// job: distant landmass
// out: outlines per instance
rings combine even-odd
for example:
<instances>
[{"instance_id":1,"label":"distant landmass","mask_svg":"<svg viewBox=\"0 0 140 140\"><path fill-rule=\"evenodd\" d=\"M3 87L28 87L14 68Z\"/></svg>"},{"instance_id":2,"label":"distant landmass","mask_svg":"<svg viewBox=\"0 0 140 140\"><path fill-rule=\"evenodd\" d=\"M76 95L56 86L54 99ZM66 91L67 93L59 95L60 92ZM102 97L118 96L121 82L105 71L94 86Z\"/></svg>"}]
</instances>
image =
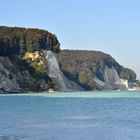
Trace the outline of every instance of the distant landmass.
<instances>
[{"instance_id":1,"label":"distant landmass","mask_svg":"<svg viewBox=\"0 0 140 140\"><path fill-rule=\"evenodd\" d=\"M126 90L130 88L136 88L140 86L140 82L136 78L136 73L132 70L120 65L111 55L103 53L98 51L68 50L61 50L59 41L57 39L56 35L44 30L36 29L32 29L13 27L9 27L1 26L0 29L0 93L12 93L31 92L54 91L73 91L96 90Z\"/></svg>"},{"instance_id":2,"label":"distant landmass","mask_svg":"<svg viewBox=\"0 0 140 140\"><path fill-rule=\"evenodd\" d=\"M61 69L66 76L77 83L82 87L87 90L92 90L99 89L97 90L110 89L120 89L124 90L130 88L136 87L139 85L139 81L136 80L136 73L132 70L124 67L117 62L116 61L111 55L98 51L75 50L63 50L58 54L58 58L61 68Z\"/></svg>"}]
</instances>

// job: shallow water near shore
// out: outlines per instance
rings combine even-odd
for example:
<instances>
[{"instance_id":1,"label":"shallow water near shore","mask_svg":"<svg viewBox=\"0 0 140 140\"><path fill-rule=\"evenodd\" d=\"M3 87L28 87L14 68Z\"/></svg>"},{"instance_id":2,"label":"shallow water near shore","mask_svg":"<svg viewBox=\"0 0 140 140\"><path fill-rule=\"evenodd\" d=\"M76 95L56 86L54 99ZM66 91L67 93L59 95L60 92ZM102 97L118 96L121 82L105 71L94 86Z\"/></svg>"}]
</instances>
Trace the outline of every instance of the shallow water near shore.
<instances>
[{"instance_id":1,"label":"shallow water near shore","mask_svg":"<svg viewBox=\"0 0 140 140\"><path fill-rule=\"evenodd\" d=\"M43 93L11 94L4 94L0 95L0 140L133 140L140 140L140 91L126 91L122 92L114 91L104 91L102 92L65 92Z\"/></svg>"}]
</instances>

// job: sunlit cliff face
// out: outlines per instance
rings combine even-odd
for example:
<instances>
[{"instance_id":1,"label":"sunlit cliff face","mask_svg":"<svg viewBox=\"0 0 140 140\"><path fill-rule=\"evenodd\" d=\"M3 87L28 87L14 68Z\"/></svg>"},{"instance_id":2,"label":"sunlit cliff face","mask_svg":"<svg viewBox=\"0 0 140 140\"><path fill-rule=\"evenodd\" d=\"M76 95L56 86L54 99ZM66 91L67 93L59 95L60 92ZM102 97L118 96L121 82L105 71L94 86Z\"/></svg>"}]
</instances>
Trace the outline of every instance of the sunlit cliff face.
<instances>
[{"instance_id":1,"label":"sunlit cliff face","mask_svg":"<svg viewBox=\"0 0 140 140\"><path fill-rule=\"evenodd\" d=\"M32 61L33 62L37 61L36 62L39 67L40 66L44 66L45 64L44 59L41 53L42 52L36 51L34 52L26 52L23 58L23 59Z\"/></svg>"}]
</instances>

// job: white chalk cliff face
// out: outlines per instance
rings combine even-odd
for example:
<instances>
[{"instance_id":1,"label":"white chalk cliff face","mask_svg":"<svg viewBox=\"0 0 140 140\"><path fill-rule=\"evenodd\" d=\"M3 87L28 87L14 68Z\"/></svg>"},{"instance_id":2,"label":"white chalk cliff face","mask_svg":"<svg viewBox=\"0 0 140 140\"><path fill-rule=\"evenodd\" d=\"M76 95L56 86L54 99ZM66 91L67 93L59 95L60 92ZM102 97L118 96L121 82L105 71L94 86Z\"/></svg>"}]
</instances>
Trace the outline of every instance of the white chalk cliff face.
<instances>
[{"instance_id":1,"label":"white chalk cliff face","mask_svg":"<svg viewBox=\"0 0 140 140\"><path fill-rule=\"evenodd\" d=\"M42 52L44 53L46 59L47 65L48 66L47 70L49 77L53 78L55 80L57 88L60 91L71 91L75 90L75 91L79 90L83 90L79 85L72 81L68 80L60 69L59 64L56 58L54 53L51 51L46 51Z\"/></svg>"},{"instance_id":2,"label":"white chalk cliff face","mask_svg":"<svg viewBox=\"0 0 140 140\"><path fill-rule=\"evenodd\" d=\"M57 90L62 91L76 91L83 90L78 84L70 80L64 75L59 66L58 60L57 59L55 55L52 51L45 51L43 52L46 59L47 65L47 70L49 77L50 77L55 81ZM105 68L103 78L104 76L104 81L101 81L99 78L95 77L94 80L96 82L97 86L99 89L116 90L120 89L121 90L128 90L129 88L129 82L123 79L120 79L120 78L116 70L113 66L110 69L106 64Z\"/></svg>"},{"instance_id":3,"label":"white chalk cliff face","mask_svg":"<svg viewBox=\"0 0 140 140\"><path fill-rule=\"evenodd\" d=\"M122 79L121 80L116 70L113 66L110 68L107 66L105 68L104 77L104 81L102 81L96 77L95 76L94 80L99 88L114 90L114 89L118 90L117 89L123 90L127 90L128 88L125 83L124 83Z\"/></svg>"}]
</instances>

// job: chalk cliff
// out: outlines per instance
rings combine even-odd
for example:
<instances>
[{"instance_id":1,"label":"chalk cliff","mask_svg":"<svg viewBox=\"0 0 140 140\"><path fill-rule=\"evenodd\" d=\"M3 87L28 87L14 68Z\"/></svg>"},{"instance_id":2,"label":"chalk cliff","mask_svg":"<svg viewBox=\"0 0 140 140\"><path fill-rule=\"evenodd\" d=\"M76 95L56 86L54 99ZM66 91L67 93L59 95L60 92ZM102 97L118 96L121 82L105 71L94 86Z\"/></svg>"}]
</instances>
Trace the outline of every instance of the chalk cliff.
<instances>
[{"instance_id":1,"label":"chalk cliff","mask_svg":"<svg viewBox=\"0 0 140 140\"><path fill-rule=\"evenodd\" d=\"M134 71L124 67L120 65L109 55L102 52L92 51L72 51L68 50L60 51L60 44L55 35L49 32L44 30L13 27L7 27L1 26L0 29L0 93L11 93L32 92L36 92L53 90L62 91L68 91L75 90L73 91L84 90L92 90L99 89L97 90L110 89L121 89L125 90L131 87L136 87L138 82L140 81L136 81L136 75Z\"/></svg>"},{"instance_id":2,"label":"chalk cliff","mask_svg":"<svg viewBox=\"0 0 140 140\"><path fill-rule=\"evenodd\" d=\"M116 89L120 89L125 90L132 87L138 86L137 83L136 78L136 74L133 70L126 68L125 68L118 63L111 55L103 53L103 52L96 51L76 50L62 50L58 55L58 59L62 70L67 77L72 80L79 84L82 87L87 90L93 90L97 89L100 90L107 89L111 89L115 90Z\"/></svg>"}]
</instances>

